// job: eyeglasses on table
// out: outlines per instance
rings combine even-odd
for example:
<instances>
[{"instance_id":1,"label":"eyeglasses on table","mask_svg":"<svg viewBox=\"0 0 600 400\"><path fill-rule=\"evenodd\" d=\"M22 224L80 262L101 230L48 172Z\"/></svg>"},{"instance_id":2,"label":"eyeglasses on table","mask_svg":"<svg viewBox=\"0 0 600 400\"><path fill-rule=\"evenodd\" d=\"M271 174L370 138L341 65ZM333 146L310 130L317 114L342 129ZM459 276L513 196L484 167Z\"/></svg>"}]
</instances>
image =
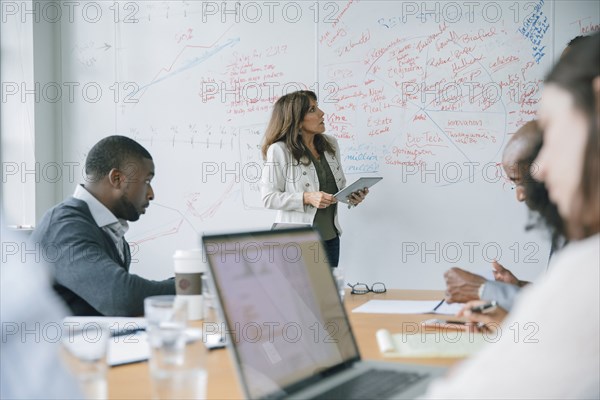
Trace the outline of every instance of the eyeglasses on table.
<instances>
[{"instance_id":1,"label":"eyeglasses on table","mask_svg":"<svg viewBox=\"0 0 600 400\"><path fill-rule=\"evenodd\" d=\"M360 294L358 295L366 294L370 292L377 293L375 294L381 293L385 293L387 290L384 283L378 282L373 283L370 288L367 284L358 282L355 285L347 284L351 289L351 294Z\"/></svg>"}]
</instances>

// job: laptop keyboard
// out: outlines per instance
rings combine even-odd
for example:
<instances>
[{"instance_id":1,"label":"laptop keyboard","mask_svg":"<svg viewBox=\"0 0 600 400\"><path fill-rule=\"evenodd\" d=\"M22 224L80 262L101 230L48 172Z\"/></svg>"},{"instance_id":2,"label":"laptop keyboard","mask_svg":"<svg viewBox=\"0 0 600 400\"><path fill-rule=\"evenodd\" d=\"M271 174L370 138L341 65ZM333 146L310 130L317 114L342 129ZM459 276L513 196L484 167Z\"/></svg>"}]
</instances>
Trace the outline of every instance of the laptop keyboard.
<instances>
[{"instance_id":1,"label":"laptop keyboard","mask_svg":"<svg viewBox=\"0 0 600 400\"><path fill-rule=\"evenodd\" d=\"M411 372L396 371L388 370L370 369L352 379L321 394L312 398L315 400L324 399L384 399L400 392L421 380L428 375Z\"/></svg>"}]
</instances>

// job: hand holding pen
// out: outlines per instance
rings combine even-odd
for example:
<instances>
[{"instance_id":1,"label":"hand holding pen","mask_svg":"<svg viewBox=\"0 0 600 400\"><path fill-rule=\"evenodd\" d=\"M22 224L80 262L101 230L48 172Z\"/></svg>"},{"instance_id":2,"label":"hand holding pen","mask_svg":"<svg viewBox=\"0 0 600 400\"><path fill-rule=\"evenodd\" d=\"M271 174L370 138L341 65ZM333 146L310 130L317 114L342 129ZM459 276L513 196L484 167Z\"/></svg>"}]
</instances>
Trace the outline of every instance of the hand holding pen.
<instances>
[{"instance_id":1,"label":"hand holding pen","mask_svg":"<svg viewBox=\"0 0 600 400\"><path fill-rule=\"evenodd\" d=\"M473 306L468 310L472 313L491 313L497 310L497 302L494 300L489 302Z\"/></svg>"},{"instance_id":2,"label":"hand holding pen","mask_svg":"<svg viewBox=\"0 0 600 400\"><path fill-rule=\"evenodd\" d=\"M503 321L507 314L507 312L494 301L489 302L480 300L474 300L464 304L463 308L457 313L457 316L466 318L468 321L468 329L478 332L491 331L496 331Z\"/></svg>"}]
</instances>

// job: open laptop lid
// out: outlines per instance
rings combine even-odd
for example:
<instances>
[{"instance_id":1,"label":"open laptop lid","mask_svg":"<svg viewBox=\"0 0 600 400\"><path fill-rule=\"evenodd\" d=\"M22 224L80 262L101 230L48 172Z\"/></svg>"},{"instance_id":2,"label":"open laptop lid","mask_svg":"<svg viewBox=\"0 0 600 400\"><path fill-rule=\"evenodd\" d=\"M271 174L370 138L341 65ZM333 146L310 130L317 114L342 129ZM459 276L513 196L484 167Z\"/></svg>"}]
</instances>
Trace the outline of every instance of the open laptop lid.
<instances>
[{"instance_id":1,"label":"open laptop lid","mask_svg":"<svg viewBox=\"0 0 600 400\"><path fill-rule=\"evenodd\" d=\"M205 236L201 237L228 330L226 334L246 396L253 399L283 397L303 388L338 370L347 368L360 358L358 349L339 295L318 233L311 228Z\"/></svg>"}]
</instances>

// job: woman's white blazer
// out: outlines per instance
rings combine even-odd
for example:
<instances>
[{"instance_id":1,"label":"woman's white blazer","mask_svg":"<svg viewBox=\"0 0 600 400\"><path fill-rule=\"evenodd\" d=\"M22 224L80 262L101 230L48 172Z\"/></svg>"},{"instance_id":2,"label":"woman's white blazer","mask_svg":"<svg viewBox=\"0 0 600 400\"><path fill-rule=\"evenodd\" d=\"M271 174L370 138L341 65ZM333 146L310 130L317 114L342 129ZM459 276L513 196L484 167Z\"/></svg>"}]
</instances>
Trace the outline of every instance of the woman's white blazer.
<instances>
[{"instance_id":1,"label":"woman's white blazer","mask_svg":"<svg viewBox=\"0 0 600 400\"><path fill-rule=\"evenodd\" d=\"M278 210L275 222L286 223L313 224L317 209L311 205L303 205L303 193L319 191L320 187L316 169L313 163L306 165L295 160L283 142L276 142L268 148L266 160L262 172L260 188L263 203L266 208ZM335 137L324 135L327 140L332 144L335 150L335 155L325 152L326 159L333 173L338 189L343 189L346 185L346 181L341 164L339 146ZM334 218L334 223L340 235L342 231L338 219L337 211Z\"/></svg>"}]
</instances>

